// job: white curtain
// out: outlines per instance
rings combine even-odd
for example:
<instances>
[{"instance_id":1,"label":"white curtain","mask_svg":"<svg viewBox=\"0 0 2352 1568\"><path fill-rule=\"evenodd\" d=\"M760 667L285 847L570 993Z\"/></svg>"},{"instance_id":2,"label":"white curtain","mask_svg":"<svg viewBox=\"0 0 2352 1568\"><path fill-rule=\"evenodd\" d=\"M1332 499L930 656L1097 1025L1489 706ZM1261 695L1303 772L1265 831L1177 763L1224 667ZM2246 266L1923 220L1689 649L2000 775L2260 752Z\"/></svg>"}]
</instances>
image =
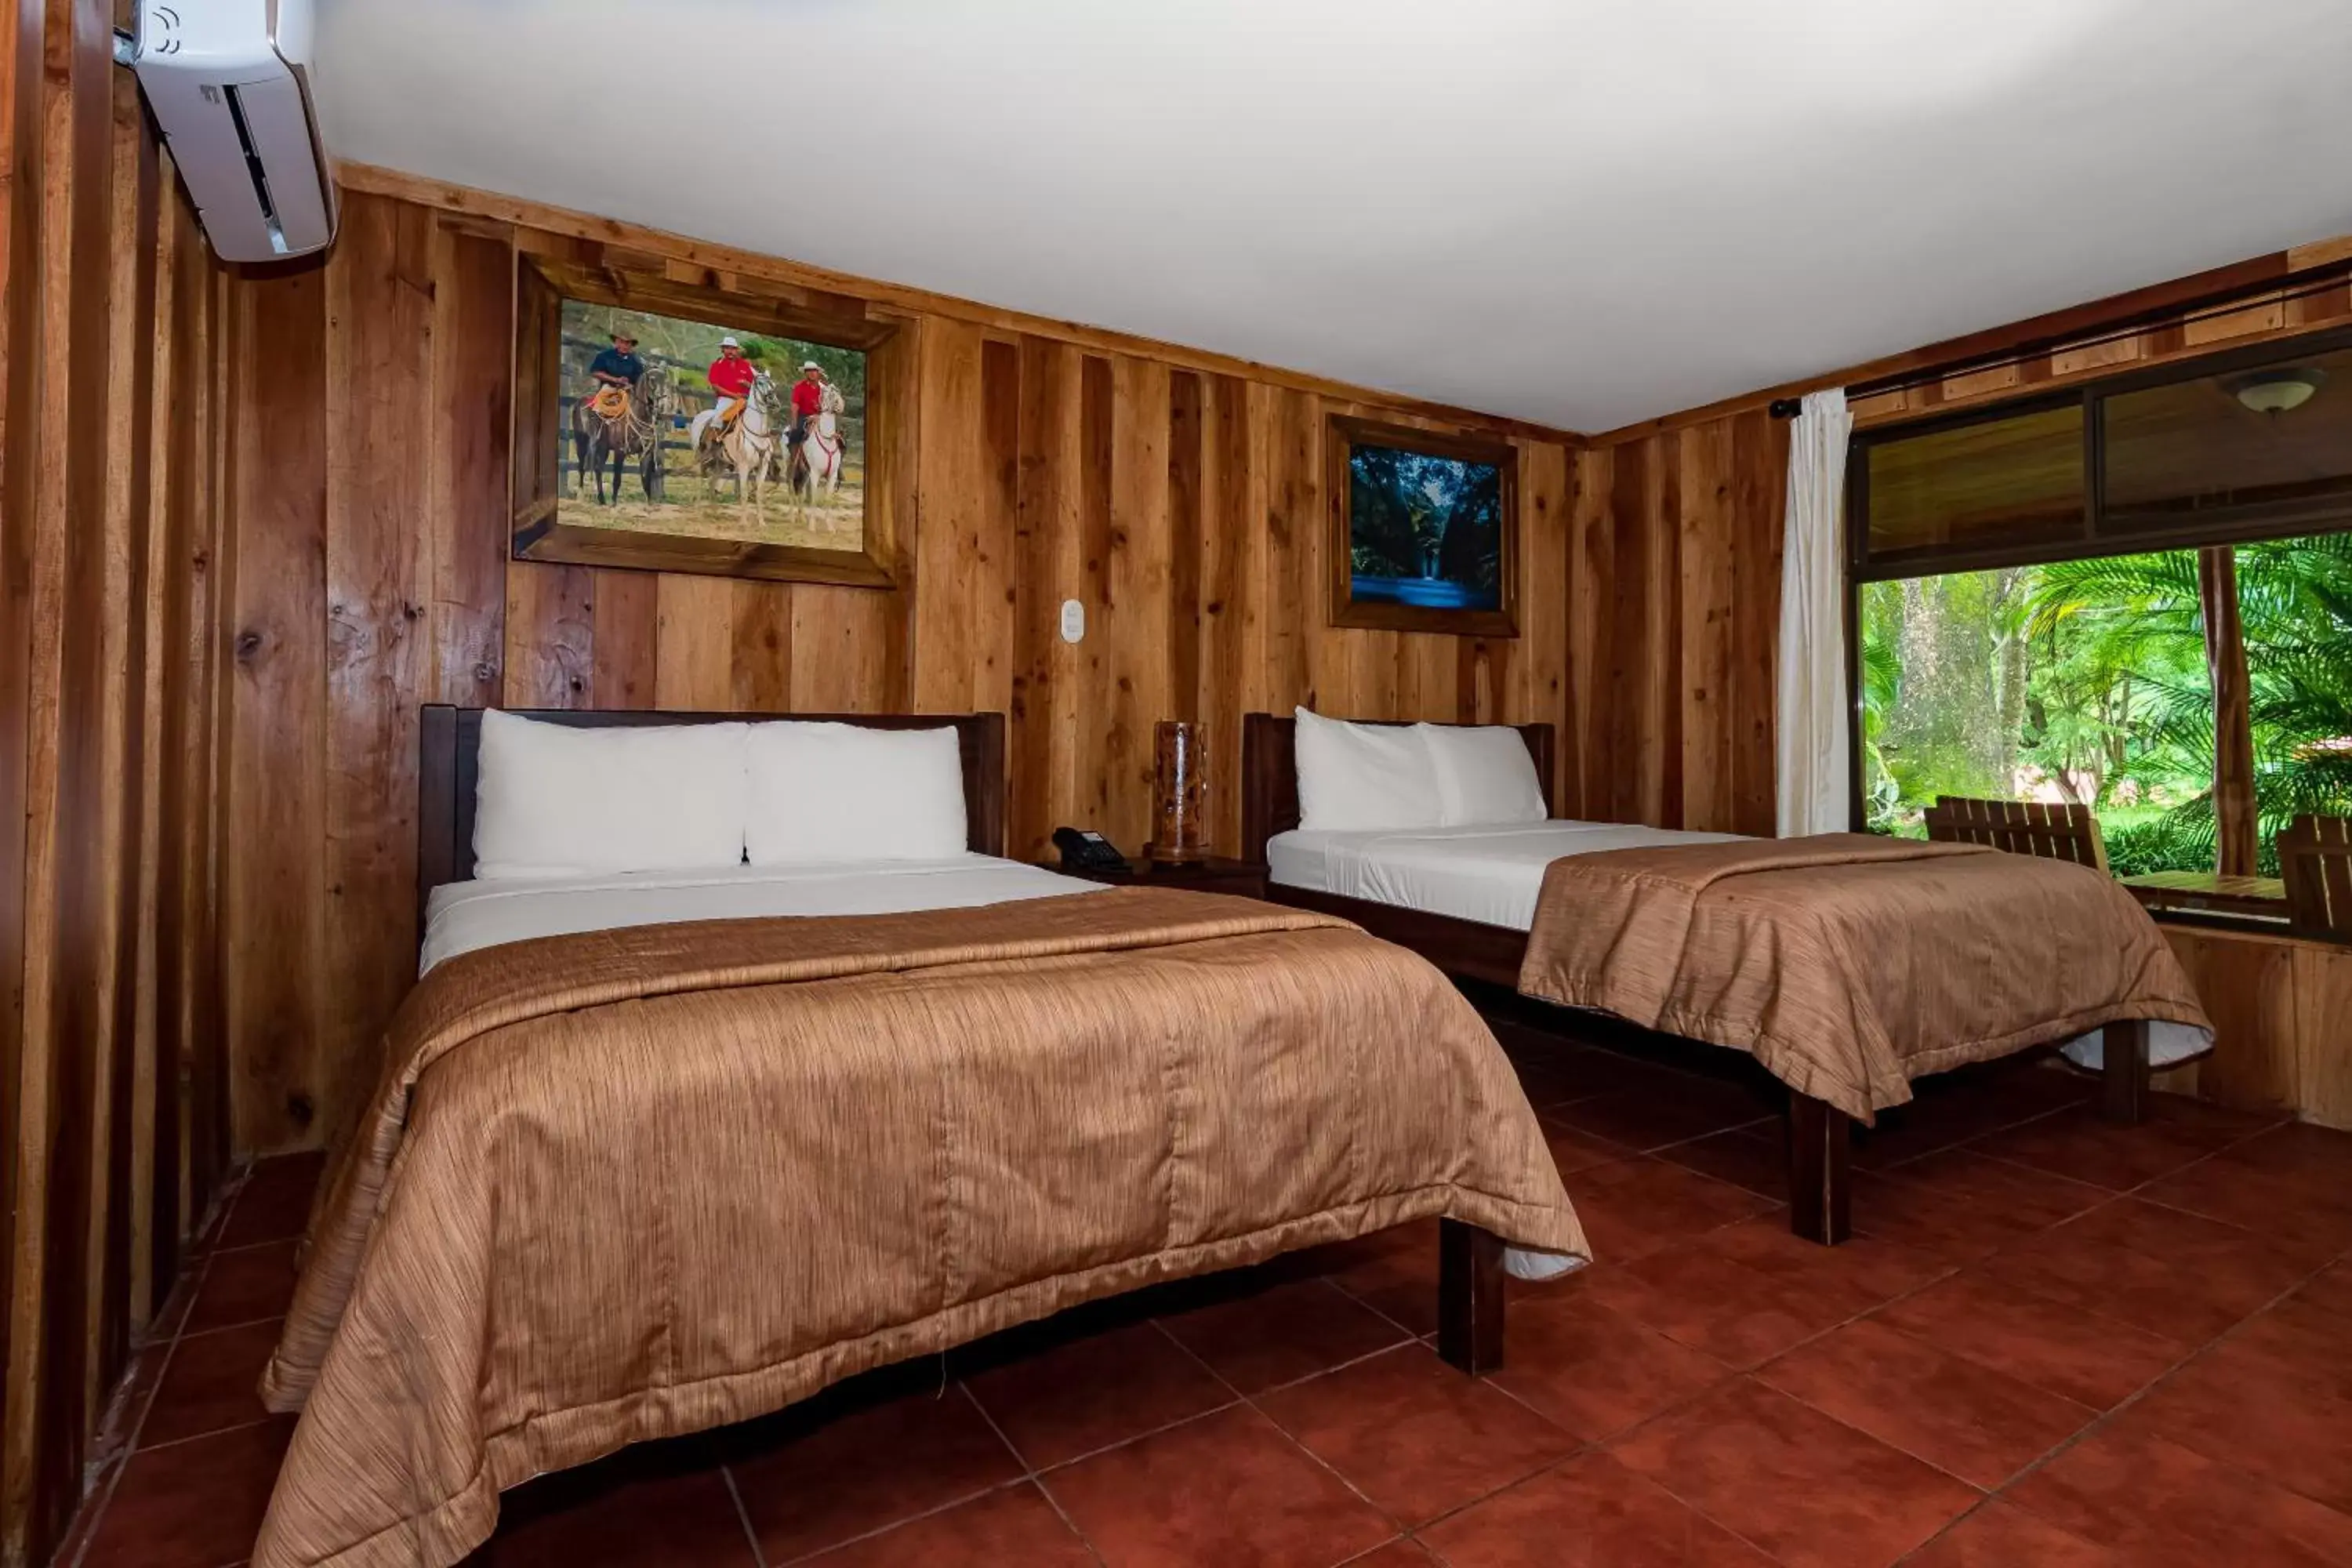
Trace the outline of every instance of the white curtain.
<instances>
[{"instance_id":1,"label":"white curtain","mask_svg":"<svg viewBox=\"0 0 2352 1568\"><path fill-rule=\"evenodd\" d=\"M1843 831L1851 826L1849 716L1852 695L1846 666L1843 618L1843 489L1851 417L1842 388L1807 395L1792 425L1787 493L1778 686L1777 820L1780 837Z\"/></svg>"}]
</instances>

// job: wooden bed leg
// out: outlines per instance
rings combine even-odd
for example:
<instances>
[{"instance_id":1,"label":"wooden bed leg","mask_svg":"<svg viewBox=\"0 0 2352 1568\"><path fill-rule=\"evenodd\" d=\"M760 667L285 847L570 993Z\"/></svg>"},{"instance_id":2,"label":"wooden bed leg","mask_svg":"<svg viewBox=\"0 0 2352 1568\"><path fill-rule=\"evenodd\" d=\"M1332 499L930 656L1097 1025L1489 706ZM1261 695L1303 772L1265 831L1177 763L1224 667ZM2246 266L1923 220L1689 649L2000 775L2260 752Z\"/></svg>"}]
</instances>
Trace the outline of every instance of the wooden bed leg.
<instances>
[{"instance_id":1,"label":"wooden bed leg","mask_svg":"<svg viewBox=\"0 0 2352 1568\"><path fill-rule=\"evenodd\" d=\"M2108 1024L2103 1030L2103 1080L2102 1118L2117 1125L2135 1125L2143 1120L2150 1077L2147 1023L2144 1020L2122 1020Z\"/></svg>"},{"instance_id":2,"label":"wooden bed leg","mask_svg":"<svg viewBox=\"0 0 2352 1568\"><path fill-rule=\"evenodd\" d=\"M1850 1167L1851 1136L1849 1116L1822 1100L1791 1091L1789 1105L1790 1228L1799 1237L1825 1245L1837 1245L1851 1235Z\"/></svg>"},{"instance_id":3,"label":"wooden bed leg","mask_svg":"<svg viewBox=\"0 0 2352 1568\"><path fill-rule=\"evenodd\" d=\"M1475 1375L1497 1370L1503 1363L1504 1322L1504 1242L1497 1237L1479 1227L1449 1218L1441 1220L1440 1248L1438 1352L1443 1359L1467 1374Z\"/></svg>"}]
</instances>

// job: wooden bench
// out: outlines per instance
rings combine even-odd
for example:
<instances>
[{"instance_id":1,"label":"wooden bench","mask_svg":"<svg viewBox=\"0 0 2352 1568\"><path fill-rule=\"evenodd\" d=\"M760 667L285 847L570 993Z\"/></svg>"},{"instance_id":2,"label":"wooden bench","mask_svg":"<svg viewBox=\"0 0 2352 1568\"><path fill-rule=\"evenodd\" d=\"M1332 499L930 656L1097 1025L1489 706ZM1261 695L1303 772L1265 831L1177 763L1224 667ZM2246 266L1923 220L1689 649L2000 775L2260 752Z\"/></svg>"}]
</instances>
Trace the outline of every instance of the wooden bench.
<instances>
[{"instance_id":1,"label":"wooden bench","mask_svg":"<svg viewBox=\"0 0 2352 1568\"><path fill-rule=\"evenodd\" d=\"M1927 836L1931 841L1979 844L2011 852L2063 860L2106 871L2109 863L2096 817L2089 807L2076 805L1940 795L1925 815Z\"/></svg>"},{"instance_id":2,"label":"wooden bench","mask_svg":"<svg viewBox=\"0 0 2352 1568\"><path fill-rule=\"evenodd\" d=\"M2297 935L2352 943L2352 818L2303 814L2276 840L2291 927Z\"/></svg>"}]
</instances>

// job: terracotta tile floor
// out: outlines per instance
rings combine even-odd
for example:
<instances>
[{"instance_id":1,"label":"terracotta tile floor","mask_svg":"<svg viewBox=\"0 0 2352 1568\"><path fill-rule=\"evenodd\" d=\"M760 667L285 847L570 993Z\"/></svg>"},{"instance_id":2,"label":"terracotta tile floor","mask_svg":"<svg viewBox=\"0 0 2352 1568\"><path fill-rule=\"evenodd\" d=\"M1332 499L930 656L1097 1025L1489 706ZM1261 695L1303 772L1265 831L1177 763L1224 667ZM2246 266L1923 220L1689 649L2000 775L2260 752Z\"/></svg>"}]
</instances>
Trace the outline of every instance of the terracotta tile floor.
<instances>
[{"instance_id":1,"label":"terracotta tile floor","mask_svg":"<svg viewBox=\"0 0 2352 1568\"><path fill-rule=\"evenodd\" d=\"M1826 1251L1786 1234L1770 1087L1703 1059L1642 1060L1501 1025L1602 1258L1565 1282L1513 1287L1507 1368L1475 1383L1442 1365L1422 1338L1433 1327L1433 1225L1087 1309L939 1359L872 1375L765 1421L622 1454L513 1492L480 1564L1374 1564L1747 1565L1799 1568L2352 1563L2352 1138L2163 1098L2147 1128L2108 1130L2084 1110L2090 1083L2028 1063L1936 1081L1858 1147L1857 1239ZM290 1428L258 1410L252 1384L277 1332L315 1162L266 1161L242 1181L124 1386L99 1485L65 1561L97 1568L229 1568L247 1555Z\"/></svg>"}]
</instances>

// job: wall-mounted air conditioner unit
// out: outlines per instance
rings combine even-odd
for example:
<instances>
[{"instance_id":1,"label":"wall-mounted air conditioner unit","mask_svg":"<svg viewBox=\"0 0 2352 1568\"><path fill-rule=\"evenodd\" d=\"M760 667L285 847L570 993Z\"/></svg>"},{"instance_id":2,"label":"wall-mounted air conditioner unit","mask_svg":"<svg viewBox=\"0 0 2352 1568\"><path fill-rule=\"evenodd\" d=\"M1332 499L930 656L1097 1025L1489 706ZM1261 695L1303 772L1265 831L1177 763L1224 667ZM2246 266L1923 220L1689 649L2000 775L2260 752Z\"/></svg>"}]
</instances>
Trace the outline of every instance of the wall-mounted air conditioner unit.
<instances>
[{"instance_id":1,"label":"wall-mounted air conditioner unit","mask_svg":"<svg viewBox=\"0 0 2352 1568\"><path fill-rule=\"evenodd\" d=\"M120 51L136 74L215 251L229 261L254 262L297 257L323 248L334 238L337 198L310 92L310 69L314 35L311 0L141 0L136 36Z\"/></svg>"}]
</instances>

